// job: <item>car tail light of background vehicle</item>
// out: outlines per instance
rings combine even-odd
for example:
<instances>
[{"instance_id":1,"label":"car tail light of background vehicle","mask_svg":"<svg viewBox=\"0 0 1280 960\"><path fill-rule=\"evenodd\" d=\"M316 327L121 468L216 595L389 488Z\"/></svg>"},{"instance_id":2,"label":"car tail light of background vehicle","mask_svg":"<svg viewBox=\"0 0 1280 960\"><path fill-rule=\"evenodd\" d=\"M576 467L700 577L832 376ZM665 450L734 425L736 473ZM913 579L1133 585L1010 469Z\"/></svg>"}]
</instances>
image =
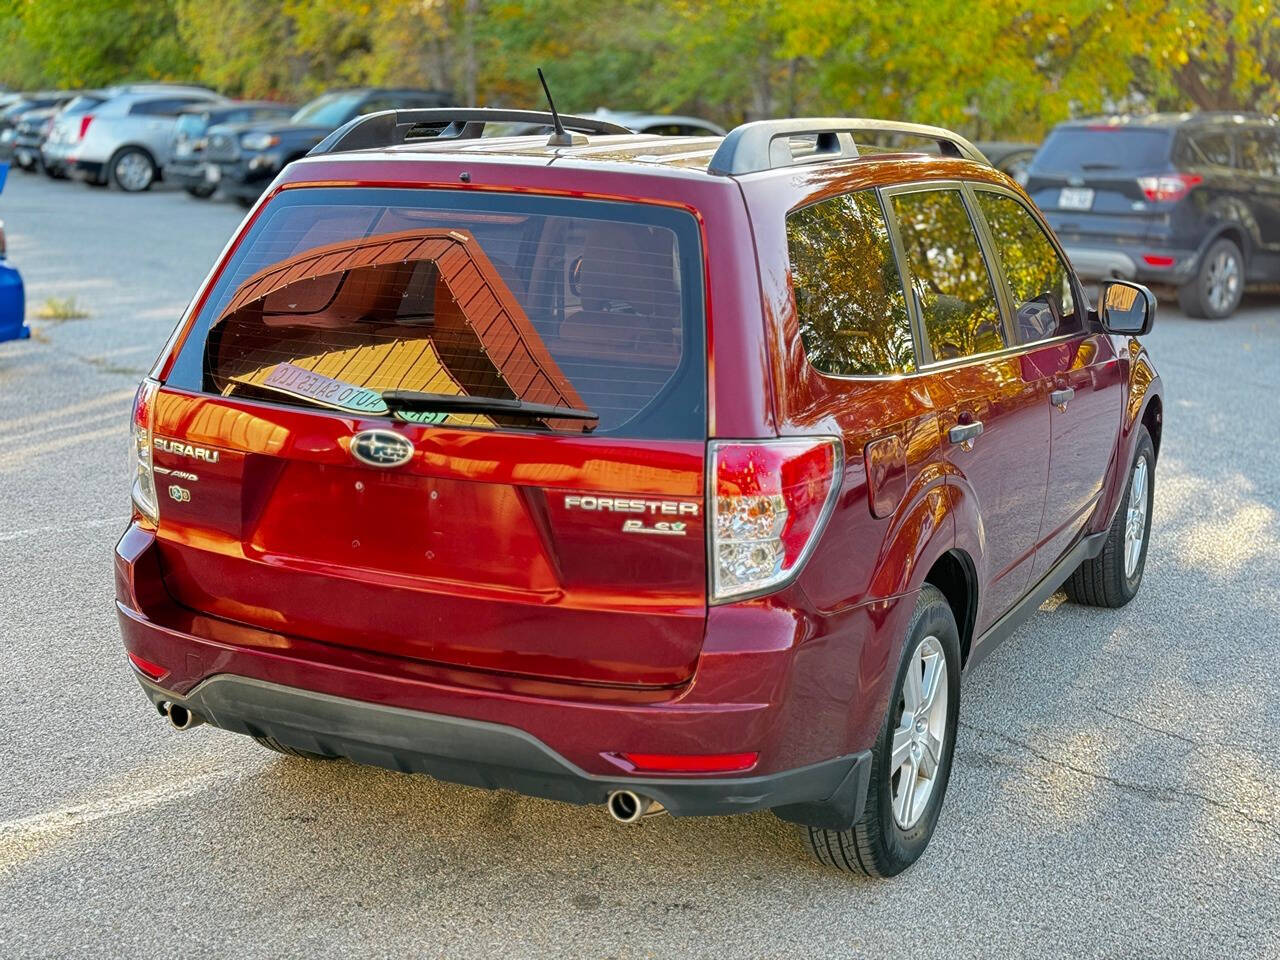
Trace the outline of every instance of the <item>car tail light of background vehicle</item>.
<instances>
[{"instance_id":1,"label":"car tail light of background vehicle","mask_svg":"<svg viewBox=\"0 0 1280 960\"><path fill-rule=\"evenodd\" d=\"M95 118L93 114L84 114L80 120L78 138L82 140L85 136L91 124Z\"/></svg>"},{"instance_id":2,"label":"car tail light of background vehicle","mask_svg":"<svg viewBox=\"0 0 1280 960\"><path fill-rule=\"evenodd\" d=\"M153 446L154 408L159 386L157 381L149 378L142 381L135 396L131 425L130 451L132 483L131 493L133 502L138 511L153 524L158 523L158 499L155 485L152 460Z\"/></svg>"},{"instance_id":3,"label":"car tail light of background vehicle","mask_svg":"<svg viewBox=\"0 0 1280 960\"><path fill-rule=\"evenodd\" d=\"M752 441L713 441L710 447L710 475L713 521L709 526L713 602L755 595L781 586L794 577L812 549L835 501L842 456L838 439L826 437Z\"/></svg>"},{"instance_id":4,"label":"car tail light of background vehicle","mask_svg":"<svg viewBox=\"0 0 1280 960\"><path fill-rule=\"evenodd\" d=\"M1172 202L1181 199L1195 186L1202 182L1203 176L1188 174L1173 174L1138 178L1138 184L1149 201L1156 202Z\"/></svg>"},{"instance_id":5,"label":"car tail light of background vehicle","mask_svg":"<svg viewBox=\"0 0 1280 960\"><path fill-rule=\"evenodd\" d=\"M1147 254L1142 257L1146 265L1153 267L1170 267L1174 265L1176 261L1175 257L1167 255Z\"/></svg>"}]
</instances>

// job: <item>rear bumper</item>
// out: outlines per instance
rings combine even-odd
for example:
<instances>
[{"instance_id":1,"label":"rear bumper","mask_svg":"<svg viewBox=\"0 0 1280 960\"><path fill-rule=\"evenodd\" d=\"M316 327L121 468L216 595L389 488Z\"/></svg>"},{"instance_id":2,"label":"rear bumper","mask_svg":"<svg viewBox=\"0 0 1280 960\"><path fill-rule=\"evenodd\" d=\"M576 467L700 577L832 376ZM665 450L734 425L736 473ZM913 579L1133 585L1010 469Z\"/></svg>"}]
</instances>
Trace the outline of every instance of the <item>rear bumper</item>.
<instances>
[{"instance_id":1,"label":"rear bumper","mask_svg":"<svg viewBox=\"0 0 1280 960\"><path fill-rule=\"evenodd\" d=\"M274 179L282 167L281 159L273 154L258 154L256 155L243 155L235 162L220 162L219 185L223 192L231 196L246 199L256 199Z\"/></svg>"},{"instance_id":2,"label":"rear bumper","mask_svg":"<svg viewBox=\"0 0 1280 960\"><path fill-rule=\"evenodd\" d=\"M1182 284L1190 278L1197 269L1199 253L1195 250L1167 249L1153 243L1139 247L1094 246L1076 243L1066 243L1064 248L1073 267L1081 278L1096 280L1117 278L1148 283ZM1173 259L1171 264L1153 265L1145 260L1147 256Z\"/></svg>"},{"instance_id":3,"label":"rear bumper","mask_svg":"<svg viewBox=\"0 0 1280 960\"><path fill-rule=\"evenodd\" d=\"M65 168L69 175L78 180L101 182L104 178L105 163L77 159L67 161Z\"/></svg>"},{"instance_id":4,"label":"rear bumper","mask_svg":"<svg viewBox=\"0 0 1280 960\"><path fill-rule=\"evenodd\" d=\"M201 161L182 160L184 161L172 161L164 166L163 173L165 182L184 188L216 187L217 183L209 178L206 172L207 163Z\"/></svg>"},{"instance_id":5,"label":"rear bumper","mask_svg":"<svg viewBox=\"0 0 1280 960\"><path fill-rule=\"evenodd\" d=\"M628 789L660 801L673 815L722 815L779 807L829 806L832 820L854 822L861 814L871 767L869 752L843 757L801 768L762 776L705 779L596 776L577 767L535 737L515 727L364 702L222 673L208 678L183 698L139 676L146 694L156 706L165 701L179 703L217 727L242 734L268 736L291 747L403 772L423 773L442 780L491 789L509 789L527 795L580 804L603 803L613 790Z\"/></svg>"},{"instance_id":6,"label":"rear bumper","mask_svg":"<svg viewBox=\"0 0 1280 960\"><path fill-rule=\"evenodd\" d=\"M719 814L775 808L780 817L817 826L849 827L862 813L869 767L866 759L882 724L887 697L887 638L902 635L915 596L846 611L824 623L766 601L712 608L701 657L693 678L679 688L622 688L459 669L277 633L210 617L176 605L165 588L154 533L132 524L115 548L117 609L126 650L163 670L143 683L152 699L179 702L221 728L275 737L290 746L400 770L425 772L439 778L580 803L602 802L611 790L625 787L653 796L675 814ZM614 757L625 751L679 754L759 753L754 768L736 774L641 775Z\"/></svg>"}]
</instances>

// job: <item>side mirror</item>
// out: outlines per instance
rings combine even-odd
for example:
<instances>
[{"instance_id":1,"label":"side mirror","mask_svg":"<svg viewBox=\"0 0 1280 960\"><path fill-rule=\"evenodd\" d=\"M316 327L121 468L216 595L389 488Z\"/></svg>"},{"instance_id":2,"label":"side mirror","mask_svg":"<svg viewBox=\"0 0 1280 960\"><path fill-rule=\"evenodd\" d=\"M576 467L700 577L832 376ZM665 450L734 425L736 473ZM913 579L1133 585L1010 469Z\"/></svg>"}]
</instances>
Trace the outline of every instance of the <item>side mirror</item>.
<instances>
[{"instance_id":1,"label":"side mirror","mask_svg":"<svg viewBox=\"0 0 1280 960\"><path fill-rule=\"evenodd\" d=\"M1098 317L1103 328L1109 333L1130 336L1139 336L1149 333L1154 323L1157 303L1156 298L1148 288L1140 284L1121 280L1112 280L1102 284L1099 297Z\"/></svg>"}]
</instances>

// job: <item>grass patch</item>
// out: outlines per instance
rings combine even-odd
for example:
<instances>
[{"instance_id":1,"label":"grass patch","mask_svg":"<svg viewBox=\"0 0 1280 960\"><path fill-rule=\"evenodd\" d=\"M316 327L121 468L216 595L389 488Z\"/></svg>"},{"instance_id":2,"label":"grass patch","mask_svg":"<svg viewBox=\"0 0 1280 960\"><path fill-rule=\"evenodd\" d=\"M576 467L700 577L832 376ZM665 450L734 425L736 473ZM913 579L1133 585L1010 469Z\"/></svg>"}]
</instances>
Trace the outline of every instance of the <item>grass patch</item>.
<instances>
[{"instance_id":1,"label":"grass patch","mask_svg":"<svg viewBox=\"0 0 1280 960\"><path fill-rule=\"evenodd\" d=\"M46 299L36 312L36 318L47 320L62 321L87 318L90 313L79 305L74 297L64 298L51 297Z\"/></svg>"}]
</instances>

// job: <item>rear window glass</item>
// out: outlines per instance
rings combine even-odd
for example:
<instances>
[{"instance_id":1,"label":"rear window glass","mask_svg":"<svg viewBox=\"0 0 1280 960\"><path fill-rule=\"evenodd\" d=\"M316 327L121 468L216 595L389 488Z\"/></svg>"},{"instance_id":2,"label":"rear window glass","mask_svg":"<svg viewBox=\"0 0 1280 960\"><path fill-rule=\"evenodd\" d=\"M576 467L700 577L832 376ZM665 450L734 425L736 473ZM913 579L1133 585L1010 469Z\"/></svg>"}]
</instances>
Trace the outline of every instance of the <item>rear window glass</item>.
<instances>
[{"instance_id":1,"label":"rear window glass","mask_svg":"<svg viewBox=\"0 0 1280 960\"><path fill-rule=\"evenodd\" d=\"M653 205L464 191L309 188L283 192L259 217L215 284L173 366L168 383L180 388L430 423L671 439L705 438L705 341L700 235L692 215ZM468 412L440 399L461 397L573 409L577 419L506 414L499 409ZM428 396L411 411L395 399L405 391Z\"/></svg>"},{"instance_id":2,"label":"rear window glass","mask_svg":"<svg viewBox=\"0 0 1280 960\"><path fill-rule=\"evenodd\" d=\"M1052 131L1033 159L1030 168L1030 173L1083 172L1091 171L1147 169L1163 165L1169 158L1170 135L1168 131L1136 129L1119 127L1067 128Z\"/></svg>"},{"instance_id":3,"label":"rear window glass","mask_svg":"<svg viewBox=\"0 0 1280 960\"><path fill-rule=\"evenodd\" d=\"M787 222L788 244L801 339L810 362L821 372L847 376L903 373L915 368L914 348L903 288L880 203L874 191L861 191L814 203L789 214Z\"/></svg>"}]
</instances>

